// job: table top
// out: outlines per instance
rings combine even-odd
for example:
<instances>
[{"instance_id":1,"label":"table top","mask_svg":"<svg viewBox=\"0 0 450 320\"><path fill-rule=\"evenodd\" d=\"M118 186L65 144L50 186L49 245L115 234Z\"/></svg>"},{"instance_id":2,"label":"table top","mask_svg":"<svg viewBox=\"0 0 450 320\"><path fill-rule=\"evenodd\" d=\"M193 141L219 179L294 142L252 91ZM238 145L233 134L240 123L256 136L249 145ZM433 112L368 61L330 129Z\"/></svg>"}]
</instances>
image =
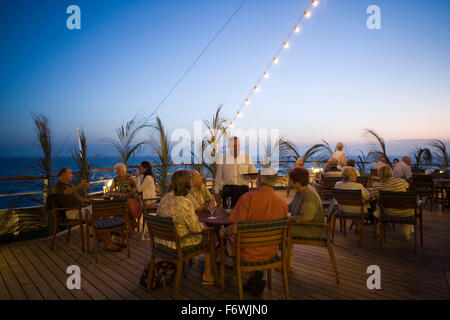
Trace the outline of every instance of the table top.
<instances>
[{"instance_id":1,"label":"table top","mask_svg":"<svg viewBox=\"0 0 450 320\"><path fill-rule=\"evenodd\" d=\"M222 208L216 208L214 212L214 217L216 217L216 219L211 219L211 216L209 212L203 212L198 214L199 220L199 221L211 226L224 225L229 225L233 223L228 220L229 215L226 209Z\"/></svg>"}]
</instances>

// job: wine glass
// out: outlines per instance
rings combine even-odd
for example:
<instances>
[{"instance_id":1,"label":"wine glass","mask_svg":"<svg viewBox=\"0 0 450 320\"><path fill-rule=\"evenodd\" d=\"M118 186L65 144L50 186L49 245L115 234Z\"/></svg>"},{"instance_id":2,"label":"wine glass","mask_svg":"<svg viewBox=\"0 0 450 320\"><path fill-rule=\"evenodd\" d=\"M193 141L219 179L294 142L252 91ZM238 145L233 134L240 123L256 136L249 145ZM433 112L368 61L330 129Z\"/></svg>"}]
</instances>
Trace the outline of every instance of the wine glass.
<instances>
[{"instance_id":1,"label":"wine glass","mask_svg":"<svg viewBox=\"0 0 450 320\"><path fill-rule=\"evenodd\" d=\"M218 219L214 216L215 208L216 207L212 206L208 208L210 212L210 216L209 219Z\"/></svg>"},{"instance_id":2,"label":"wine glass","mask_svg":"<svg viewBox=\"0 0 450 320\"><path fill-rule=\"evenodd\" d=\"M227 197L226 200L226 202L228 209L229 212L231 209L231 205L232 201L231 197Z\"/></svg>"}]
</instances>

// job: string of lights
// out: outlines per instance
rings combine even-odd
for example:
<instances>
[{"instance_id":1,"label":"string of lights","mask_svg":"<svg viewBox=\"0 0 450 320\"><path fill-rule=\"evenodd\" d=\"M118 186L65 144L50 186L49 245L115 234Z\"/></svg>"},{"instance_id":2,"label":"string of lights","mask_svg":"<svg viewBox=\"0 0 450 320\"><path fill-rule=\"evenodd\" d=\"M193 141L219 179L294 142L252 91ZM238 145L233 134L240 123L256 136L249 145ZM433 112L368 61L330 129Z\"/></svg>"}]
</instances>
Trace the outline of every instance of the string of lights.
<instances>
[{"instance_id":1,"label":"string of lights","mask_svg":"<svg viewBox=\"0 0 450 320\"><path fill-rule=\"evenodd\" d=\"M269 63L260 75L257 80L252 87L249 93L240 105L237 111L228 123L227 128L233 129L235 119L243 116L242 110L250 104L250 99L252 95L260 91L262 81L269 78L270 73L269 72L274 64L279 64L279 57L282 51L290 47L290 42L289 42L293 35L300 32L300 25L304 18L309 18L311 15L311 7L318 7L319 1L317 0L310 0L304 12L300 15L295 24L293 28L291 28L290 32L276 52Z\"/></svg>"}]
</instances>

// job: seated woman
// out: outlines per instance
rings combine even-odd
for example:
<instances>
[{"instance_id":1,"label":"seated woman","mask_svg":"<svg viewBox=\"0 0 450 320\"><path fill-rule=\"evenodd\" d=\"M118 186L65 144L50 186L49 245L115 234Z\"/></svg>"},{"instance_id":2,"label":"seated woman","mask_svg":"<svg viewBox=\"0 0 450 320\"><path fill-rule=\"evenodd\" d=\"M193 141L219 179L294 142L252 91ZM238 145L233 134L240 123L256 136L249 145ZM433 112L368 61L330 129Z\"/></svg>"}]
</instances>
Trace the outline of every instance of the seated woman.
<instances>
[{"instance_id":1,"label":"seated woman","mask_svg":"<svg viewBox=\"0 0 450 320\"><path fill-rule=\"evenodd\" d=\"M186 197L191 188L191 173L187 170L179 169L173 175L171 181L171 192L167 193L161 200L157 212L158 215L172 217L176 229L179 236L182 237L191 232L200 232L205 226L199 222L198 217L195 213L194 208L191 201ZM214 285L214 279L211 272L211 263L209 254L205 254L205 267L202 279L202 284L209 285ZM201 234L196 234L183 239L182 238L181 245L183 247L195 246L206 240ZM158 239L155 239L156 242L164 247L171 249L176 249L176 244L175 242Z\"/></svg>"},{"instance_id":2,"label":"seated woman","mask_svg":"<svg viewBox=\"0 0 450 320\"><path fill-rule=\"evenodd\" d=\"M193 203L194 209L197 213L206 211L211 208L214 208L215 202L213 195L207 189L204 183L203 184L203 179L200 173L196 170L192 170L191 173L192 178L191 185L192 187L187 196L188 199Z\"/></svg>"},{"instance_id":3,"label":"seated woman","mask_svg":"<svg viewBox=\"0 0 450 320\"><path fill-rule=\"evenodd\" d=\"M357 177L360 177L360 173L359 172L355 167L356 163L357 162L353 159L348 159L346 162L346 166L349 166L355 168L356 171Z\"/></svg>"},{"instance_id":4,"label":"seated woman","mask_svg":"<svg viewBox=\"0 0 450 320\"><path fill-rule=\"evenodd\" d=\"M390 166L383 166L378 169L378 174L381 180L378 182L374 183L372 187L376 198L379 198L380 190L399 192L406 192L409 186L408 182L400 178L393 178L392 170ZM397 209L386 209L385 213L389 215L402 217L406 217L410 216L414 214L414 209L405 209L401 210ZM402 225L402 230L404 235L404 239L406 242L410 241L410 235L414 230L412 225Z\"/></svg>"},{"instance_id":5,"label":"seated woman","mask_svg":"<svg viewBox=\"0 0 450 320\"><path fill-rule=\"evenodd\" d=\"M362 184L356 182L357 180L357 170L350 166L345 166L342 170L343 181L337 181L335 187L336 189L353 190L361 190L362 198L365 203L364 208L365 213L369 213L371 207L370 202L372 199L371 195L369 194ZM351 213L360 214L362 209L358 206L349 206L344 205L339 207L343 211ZM356 222L355 232L358 233L361 227L359 223L360 222Z\"/></svg>"},{"instance_id":6,"label":"seated woman","mask_svg":"<svg viewBox=\"0 0 450 320\"><path fill-rule=\"evenodd\" d=\"M304 163L302 158L300 156L296 161L295 165L291 170L298 167L304 167ZM292 186L291 184L291 180L289 179L287 187L286 196L289 197Z\"/></svg>"},{"instance_id":7,"label":"seated woman","mask_svg":"<svg viewBox=\"0 0 450 320\"><path fill-rule=\"evenodd\" d=\"M119 163L114 166L114 169L117 175L113 180L112 186L113 190L116 189L121 193L125 194L129 198L127 203L129 210L129 215L131 226L130 236L133 236L135 234L133 230L137 225L137 221L139 220L142 213L142 207L141 203L137 197L136 188L136 183L134 179L127 171L126 167L123 163Z\"/></svg>"},{"instance_id":8,"label":"seated woman","mask_svg":"<svg viewBox=\"0 0 450 320\"><path fill-rule=\"evenodd\" d=\"M142 161L135 173L136 177L136 184L137 192L142 194L142 199L149 199L156 198L155 183L152 170L151 164L147 161ZM155 200L145 200L144 203L145 208L150 208L154 207Z\"/></svg>"},{"instance_id":9,"label":"seated woman","mask_svg":"<svg viewBox=\"0 0 450 320\"><path fill-rule=\"evenodd\" d=\"M289 211L297 222L316 222L323 223L323 213L322 202L317 192L309 184L309 173L307 169L303 167L298 167L293 169L289 173L289 177L292 185L296 191L294 198L288 206ZM294 225L291 228L291 235L294 237L316 238L322 235L324 228L320 226Z\"/></svg>"}]
</instances>

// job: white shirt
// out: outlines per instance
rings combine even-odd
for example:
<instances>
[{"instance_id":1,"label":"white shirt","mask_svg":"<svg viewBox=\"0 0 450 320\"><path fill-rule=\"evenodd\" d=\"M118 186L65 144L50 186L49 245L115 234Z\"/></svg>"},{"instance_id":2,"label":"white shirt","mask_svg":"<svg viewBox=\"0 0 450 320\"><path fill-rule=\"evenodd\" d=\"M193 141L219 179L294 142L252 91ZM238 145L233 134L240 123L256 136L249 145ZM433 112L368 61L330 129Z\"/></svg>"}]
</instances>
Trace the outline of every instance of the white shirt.
<instances>
[{"instance_id":1,"label":"white shirt","mask_svg":"<svg viewBox=\"0 0 450 320\"><path fill-rule=\"evenodd\" d=\"M334 152L332 156L333 157L337 159L338 161L338 166L336 166L340 169L342 169L345 165L345 163L341 163L341 158L343 154L345 157L345 153L343 151L339 151L339 150L335 152Z\"/></svg>"},{"instance_id":2,"label":"white shirt","mask_svg":"<svg viewBox=\"0 0 450 320\"><path fill-rule=\"evenodd\" d=\"M153 177L149 175L145 176L145 178L142 176L139 177L136 182L137 191L143 193L143 199L155 198L156 196L155 185ZM150 205L156 202L153 200L148 200L150 201L145 201L145 205Z\"/></svg>"},{"instance_id":3,"label":"white shirt","mask_svg":"<svg viewBox=\"0 0 450 320\"><path fill-rule=\"evenodd\" d=\"M377 170L381 167L386 166L386 163L382 162L383 161L379 161L373 166L374 167L372 168Z\"/></svg>"},{"instance_id":4,"label":"white shirt","mask_svg":"<svg viewBox=\"0 0 450 320\"><path fill-rule=\"evenodd\" d=\"M249 178L242 175L252 173L257 173L256 169L250 156L246 153L240 152L236 159L230 153L222 157L223 161L223 164L218 164L217 169L215 181L215 193L218 194L222 189L224 185L233 185L248 186L249 182Z\"/></svg>"},{"instance_id":5,"label":"white shirt","mask_svg":"<svg viewBox=\"0 0 450 320\"><path fill-rule=\"evenodd\" d=\"M393 170L393 177L395 178L399 178L408 179L412 177L412 172L410 168L406 163L402 161L395 165L394 169Z\"/></svg>"}]
</instances>

